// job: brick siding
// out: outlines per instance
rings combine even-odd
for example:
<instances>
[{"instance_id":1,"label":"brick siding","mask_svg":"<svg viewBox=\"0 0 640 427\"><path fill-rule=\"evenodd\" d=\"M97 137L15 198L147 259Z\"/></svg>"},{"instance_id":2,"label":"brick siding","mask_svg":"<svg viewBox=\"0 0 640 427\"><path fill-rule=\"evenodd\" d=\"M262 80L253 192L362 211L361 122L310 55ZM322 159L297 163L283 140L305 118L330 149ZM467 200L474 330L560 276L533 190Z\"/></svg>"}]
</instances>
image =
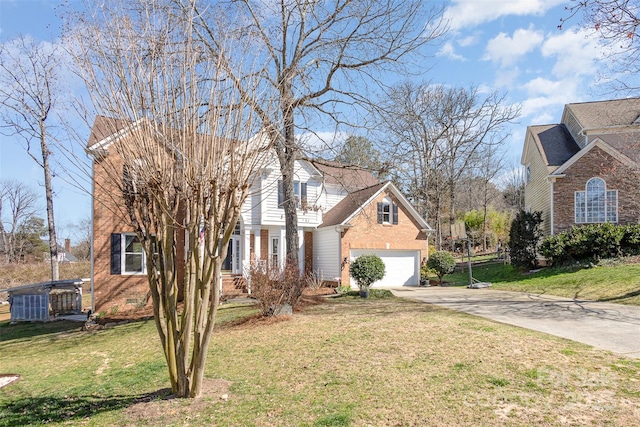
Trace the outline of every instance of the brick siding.
<instances>
[{"instance_id":1,"label":"brick siding","mask_svg":"<svg viewBox=\"0 0 640 427\"><path fill-rule=\"evenodd\" d=\"M342 251L343 257L349 257L351 249L411 250L420 250L420 259L427 256L427 239L426 234L420 231L421 227L409 214L391 193L381 193L379 197L364 208L361 213L350 222L354 226L345 230L342 234ZM385 197L389 197L394 203L398 204L398 225L377 223L377 203L382 202ZM342 270L341 274L342 284L346 286L351 286L348 264Z\"/></svg>"},{"instance_id":2,"label":"brick siding","mask_svg":"<svg viewBox=\"0 0 640 427\"><path fill-rule=\"evenodd\" d=\"M640 198L637 171L631 170L605 151L598 147L594 147L574 164L565 171L565 177L558 178L554 184L553 190L554 204L554 234L570 229L575 223L575 206L574 195L576 191L584 191L587 181L594 177L599 177L605 180L608 190L618 190L618 224L638 223L640 208Z\"/></svg>"}]
</instances>

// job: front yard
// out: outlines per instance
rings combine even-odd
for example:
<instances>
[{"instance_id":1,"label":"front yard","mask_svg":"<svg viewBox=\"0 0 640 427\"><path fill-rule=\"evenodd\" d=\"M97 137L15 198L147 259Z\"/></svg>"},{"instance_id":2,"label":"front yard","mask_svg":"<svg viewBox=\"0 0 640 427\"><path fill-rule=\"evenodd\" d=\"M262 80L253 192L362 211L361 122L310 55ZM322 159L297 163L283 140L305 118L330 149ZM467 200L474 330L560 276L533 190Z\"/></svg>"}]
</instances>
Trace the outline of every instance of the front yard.
<instances>
[{"instance_id":1,"label":"front yard","mask_svg":"<svg viewBox=\"0 0 640 427\"><path fill-rule=\"evenodd\" d=\"M0 390L0 427L33 424L62 425L177 425L310 426L537 425L640 425L640 362L566 340L399 298L361 300L356 297L335 298L278 321L263 321L251 316L255 311L251 306L225 305L220 309L220 325L213 335L206 374L208 395L197 401L164 399L168 379L153 322L133 323L91 333L79 331L78 326L59 323L9 326L6 322L0 323L0 364L3 373L19 373L22 377L18 382Z\"/></svg>"},{"instance_id":2,"label":"front yard","mask_svg":"<svg viewBox=\"0 0 640 427\"><path fill-rule=\"evenodd\" d=\"M606 260L595 266L578 266L558 268L545 268L533 273L522 272L509 265L498 263L474 266L472 270L475 279L492 283L492 289L554 295L563 297L616 303L640 306L640 263L624 263L620 261ZM467 266L464 270L445 276L445 280L456 286L465 286L469 283Z\"/></svg>"}]
</instances>

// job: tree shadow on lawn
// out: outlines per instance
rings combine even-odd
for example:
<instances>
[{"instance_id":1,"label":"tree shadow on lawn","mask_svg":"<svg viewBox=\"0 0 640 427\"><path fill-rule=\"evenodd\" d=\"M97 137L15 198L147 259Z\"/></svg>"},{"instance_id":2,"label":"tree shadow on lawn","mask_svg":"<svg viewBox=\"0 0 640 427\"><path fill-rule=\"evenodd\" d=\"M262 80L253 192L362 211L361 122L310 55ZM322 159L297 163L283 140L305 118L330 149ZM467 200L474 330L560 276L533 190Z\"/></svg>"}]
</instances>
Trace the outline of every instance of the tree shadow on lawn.
<instances>
[{"instance_id":1,"label":"tree shadow on lawn","mask_svg":"<svg viewBox=\"0 0 640 427\"><path fill-rule=\"evenodd\" d=\"M0 342L18 339L30 338L43 335L54 333L73 331L73 330L80 331L83 323L74 321L62 320L61 321L45 322L21 322L14 324L10 324L9 321L0 322Z\"/></svg>"},{"instance_id":2,"label":"tree shadow on lawn","mask_svg":"<svg viewBox=\"0 0 640 427\"><path fill-rule=\"evenodd\" d=\"M122 409L138 403L164 399L170 396L172 391L168 388L140 395L103 397L95 396L66 396L32 397L23 398L0 404L0 426L11 426L40 425L46 423L58 423L87 418L99 413Z\"/></svg>"}]
</instances>

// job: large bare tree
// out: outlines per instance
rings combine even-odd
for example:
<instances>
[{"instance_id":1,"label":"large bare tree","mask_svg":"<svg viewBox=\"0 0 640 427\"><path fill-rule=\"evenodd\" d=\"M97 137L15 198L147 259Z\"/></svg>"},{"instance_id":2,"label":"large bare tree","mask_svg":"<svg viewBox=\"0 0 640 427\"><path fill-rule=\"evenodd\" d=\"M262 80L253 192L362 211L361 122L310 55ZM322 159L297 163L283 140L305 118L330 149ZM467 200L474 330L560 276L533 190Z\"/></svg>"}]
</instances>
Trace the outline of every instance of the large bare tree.
<instances>
[{"instance_id":1,"label":"large bare tree","mask_svg":"<svg viewBox=\"0 0 640 427\"><path fill-rule=\"evenodd\" d=\"M403 83L391 89L375 110L381 127L389 136L391 157L397 159L399 179L423 215L430 215L434 218L432 222L436 229L436 247L442 246L443 225L453 225L456 219L455 210L456 193L459 181L470 174L476 166L481 153L486 153L489 148L500 146L505 138L504 127L519 115L519 107L506 102L505 96L496 92L482 96L477 87L463 88L447 87L425 83ZM445 212L449 221L443 221Z\"/></svg>"},{"instance_id":2,"label":"large bare tree","mask_svg":"<svg viewBox=\"0 0 640 427\"><path fill-rule=\"evenodd\" d=\"M23 142L29 156L42 168L44 176L51 271L51 280L58 280L59 276L57 242L55 224L50 143L51 134L49 125L57 103L61 101L62 95L59 81L60 77L61 58L56 45L45 43L36 43L33 39L22 36L0 45L0 112L1 132L6 135L14 136Z\"/></svg>"},{"instance_id":3,"label":"large bare tree","mask_svg":"<svg viewBox=\"0 0 640 427\"><path fill-rule=\"evenodd\" d=\"M303 148L296 136L299 132L318 130L313 128L328 120L336 124L355 124L359 120L356 106L368 104L371 95L384 81L388 74L406 71L408 64L444 34L446 25L441 21L442 5L416 0L340 0L327 2L314 0L287 1L250 0L209 2L175 0L177 4L194 3L198 10L197 20L200 38L207 47L207 55L216 58L223 54L219 40L230 34L251 40L255 57L263 66L259 73L265 95L255 100L253 107L270 133L279 162L283 183L287 263L297 268L299 243L296 205L294 193L294 161L302 156ZM237 58L223 58L230 76L240 87L245 71L236 65ZM279 104L276 112L265 112L263 107L264 100L275 100Z\"/></svg>"},{"instance_id":4,"label":"large bare tree","mask_svg":"<svg viewBox=\"0 0 640 427\"><path fill-rule=\"evenodd\" d=\"M113 118L104 120L111 125L106 134L121 132L97 166L111 177L107 185L118 185L113 199L102 202L123 206L124 218L135 231L147 258L147 274L157 327L168 367L172 390L178 397L198 397L201 393L204 369L220 296L221 267L227 253L227 246L253 182L271 149L269 139L259 132L260 121L255 119L252 103L257 94L255 80L248 76L237 86L220 58L227 58L227 48L251 61L249 46L235 39L230 46L218 38L219 55L211 56L195 36L193 23L198 17L196 9L184 3L179 15L171 1L148 1L140 2L111 2L74 22L77 59L97 113ZM180 268L184 268L184 281L179 281ZM186 244L186 256L177 250ZM262 104L263 112L268 114L270 106ZM181 290L184 298L179 306Z\"/></svg>"}]
</instances>

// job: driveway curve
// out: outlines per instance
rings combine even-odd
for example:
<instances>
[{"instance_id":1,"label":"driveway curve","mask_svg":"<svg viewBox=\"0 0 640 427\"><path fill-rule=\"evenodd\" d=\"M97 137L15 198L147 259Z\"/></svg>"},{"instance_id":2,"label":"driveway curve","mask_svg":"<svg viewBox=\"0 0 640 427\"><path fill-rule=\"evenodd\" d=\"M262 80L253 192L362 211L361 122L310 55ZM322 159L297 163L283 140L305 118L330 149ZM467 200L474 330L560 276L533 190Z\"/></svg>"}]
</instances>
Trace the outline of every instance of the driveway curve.
<instances>
[{"instance_id":1,"label":"driveway curve","mask_svg":"<svg viewBox=\"0 0 640 427\"><path fill-rule=\"evenodd\" d=\"M482 289L471 289L455 287L405 287L392 289L395 296L413 299L505 323L546 333L576 341L632 358L640 358L640 307L571 299L554 296Z\"/></svg>"}]
</instances>

